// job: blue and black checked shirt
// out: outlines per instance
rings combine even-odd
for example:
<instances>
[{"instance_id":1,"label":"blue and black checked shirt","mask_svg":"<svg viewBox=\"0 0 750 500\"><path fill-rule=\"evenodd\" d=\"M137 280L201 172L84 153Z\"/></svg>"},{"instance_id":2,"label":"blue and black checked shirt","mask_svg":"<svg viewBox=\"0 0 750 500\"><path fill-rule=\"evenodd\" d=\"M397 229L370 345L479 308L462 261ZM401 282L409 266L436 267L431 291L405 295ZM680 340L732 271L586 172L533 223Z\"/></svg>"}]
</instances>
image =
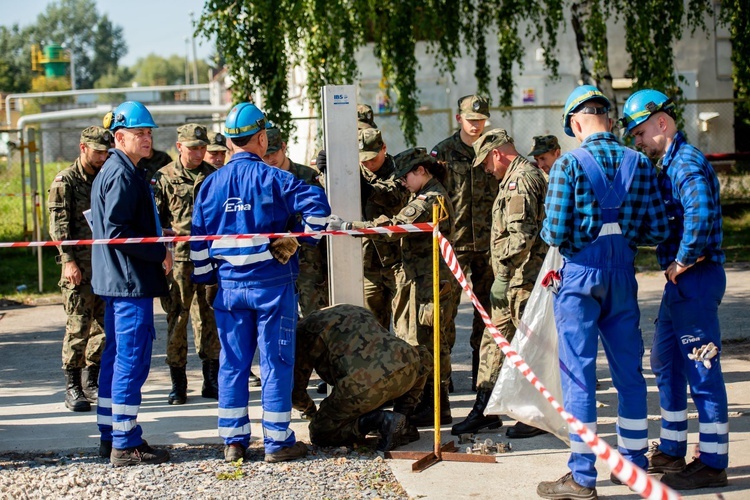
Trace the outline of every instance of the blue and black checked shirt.
<instances>
[{"instance_id":1,"label":"blue and black checked shirt","mask_svg":"<svg viewBox=\"0 0 750 500\"><path fill-rule=\"evenodd\" d=\"M591 184L582 167L571 154L566 154L556 161L550 173L549 184L545 205L547 215L542 228L542 237L550 246L557 246L564 257L571 258L595 240L603 225L602 212ZM619 211L619 222L623 235L635 251L638 245L654 245L664 240L668 234L667 215L657 183L656 172L652 164L644 155L639 154L639 162L629 192ZM607 178L611 181L623 157L623 147L610 132L601 132L590 135L580 145L593 155L599 165L603 167Z\"/></svg>"},{"instance_id":2,"label":"blue and black checked shirt","mask_svg":"<svg viewBox=\"0 0 750 500\"><path fill-rule=\"evenodd\" d=\"M675 260L684 265L693 265L701 255L710 260L721 264L725 263L725 255L721 248L723 234L719 182L713 168L700 151L688 143L682 133L678 132L663 158L660 161L662 170L658 177L659 187L666 206L669 219L669 236L663 243L657 246L657 258L662 269L666 269Z\"/></svg>"}]
</instances>

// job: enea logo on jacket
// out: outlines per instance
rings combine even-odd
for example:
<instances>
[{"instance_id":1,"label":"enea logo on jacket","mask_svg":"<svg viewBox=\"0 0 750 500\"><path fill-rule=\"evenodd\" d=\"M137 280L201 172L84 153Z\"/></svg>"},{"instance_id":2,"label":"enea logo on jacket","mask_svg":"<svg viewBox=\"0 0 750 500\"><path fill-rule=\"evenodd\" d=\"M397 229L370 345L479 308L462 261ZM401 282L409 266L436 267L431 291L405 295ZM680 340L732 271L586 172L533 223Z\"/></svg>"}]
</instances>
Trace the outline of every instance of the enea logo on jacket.
<instances>
[{"instance_id":1,"label":"enea logo on jacket","mask_svg":"<svg viewBox=\"0 0 750 500\"><path fill-rule=\"evenodd\" d=\"M227 199L224 203L225 212L231 212L248 211L252 209L252 205L248 203L243 203L242 199L238 197L233 197Z\"/></svg>"}]
</instances>

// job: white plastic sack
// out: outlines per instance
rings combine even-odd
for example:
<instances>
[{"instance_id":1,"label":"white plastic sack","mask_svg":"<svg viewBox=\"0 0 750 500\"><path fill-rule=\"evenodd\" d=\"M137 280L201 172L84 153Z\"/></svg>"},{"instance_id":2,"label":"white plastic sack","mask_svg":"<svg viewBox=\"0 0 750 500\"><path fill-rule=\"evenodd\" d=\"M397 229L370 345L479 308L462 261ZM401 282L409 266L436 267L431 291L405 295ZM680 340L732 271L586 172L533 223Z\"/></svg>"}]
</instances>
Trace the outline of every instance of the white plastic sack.
<instances>
[{"instance_id":1,"label":"white plastic sack","mask_svg":"<svg viewBox=\"0 0 750 500\"><path fill-rule=\"evenodd\" d=\"M521 322L511 343L511 347L525 360L537 377L557 401L562 405L562 392L558 353L557 333L554 319L552 287L546 288L540 284L549 271L561 269L562 258L557 247L550 247L525 309ZM559 414L544 397L506 358L486 409L485 414L505 414L529 425L549 431L569 444L567 424Z\"/></svg>"}]
</instances>

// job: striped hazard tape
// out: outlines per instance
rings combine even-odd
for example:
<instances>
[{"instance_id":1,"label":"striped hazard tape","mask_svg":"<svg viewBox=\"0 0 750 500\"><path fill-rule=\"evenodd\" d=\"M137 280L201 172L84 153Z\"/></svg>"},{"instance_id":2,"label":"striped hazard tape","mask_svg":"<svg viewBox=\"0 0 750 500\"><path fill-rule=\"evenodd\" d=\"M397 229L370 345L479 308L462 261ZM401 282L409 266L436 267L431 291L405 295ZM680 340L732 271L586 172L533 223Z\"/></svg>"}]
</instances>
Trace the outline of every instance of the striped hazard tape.
<instances>
[{"instance_id":1,"label":"striped hazard tape","mask_svg":"<svg viewBox=\"0 0 750 500\"><path fill-rule=\"evenodd\" d=\"M644 498L655 500L675 500L683 497L633 464L612 448L575 417L567 412L553 397L520 355L514 351L503 335L496 329L487 313L471 289L461 268L451 245L443 235L438 232L438 238L442 256L453 274L479 313L494 339L505 355L507 360L515 366L533 386L537 389L568 423L570 430L576 432L581 438L598 457L606 461L615 475L634 492L638 493Z\"/></svg>"},{"instance_id":2,"label":"striped hazard tape","mask_svg":"<svg viewBox=\"0 0 750 500\"><path fill-rule=\"evenodd\" d=\"M341 235L364 236L378 234L412 233L431 232L434 226L430 223L409 224L360 229L354 230L320 231L301 233L264 233L229 235L190 236L173 236L151 237L99 239L91 239L48 241L14 242L0 242L0 248L67 246L131 244L168 243L191 241L207 241L231 239L273 238L294 237L313 237L327 235Z\"/></svg>"}]
</instances>

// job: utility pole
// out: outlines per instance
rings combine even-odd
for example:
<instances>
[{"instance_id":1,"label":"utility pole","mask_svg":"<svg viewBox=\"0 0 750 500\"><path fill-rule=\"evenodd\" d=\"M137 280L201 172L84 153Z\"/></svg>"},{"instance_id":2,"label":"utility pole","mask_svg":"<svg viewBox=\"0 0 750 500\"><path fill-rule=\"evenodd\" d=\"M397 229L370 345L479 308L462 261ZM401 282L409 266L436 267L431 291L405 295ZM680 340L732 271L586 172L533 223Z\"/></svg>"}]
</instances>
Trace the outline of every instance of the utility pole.
<instances>
[{"instance_id":1,"label":"utility pole","mask_svg":"<svg viewBox=\"0 0 750 500\"><path fill-rule=\"evenodd\" d=\"M196 84L198 83L198 76L197 57L195 36L194 29L195 31L194 15L194 11L190 10L189 13L191 24L192 51L193 55L193 83Z\"/></svg>"}]
</instances>

